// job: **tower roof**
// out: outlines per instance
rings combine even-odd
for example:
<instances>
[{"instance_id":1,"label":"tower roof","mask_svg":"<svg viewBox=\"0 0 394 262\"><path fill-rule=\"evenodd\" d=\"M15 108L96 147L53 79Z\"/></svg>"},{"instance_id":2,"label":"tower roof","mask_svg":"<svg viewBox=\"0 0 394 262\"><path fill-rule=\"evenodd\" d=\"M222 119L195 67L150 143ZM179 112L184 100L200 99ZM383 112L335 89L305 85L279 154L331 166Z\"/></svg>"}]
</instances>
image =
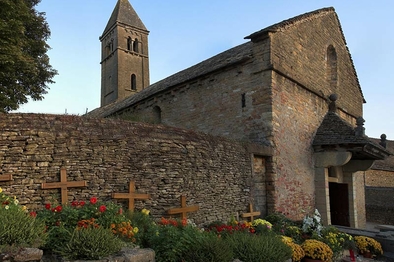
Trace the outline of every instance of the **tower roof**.
<instances>
[{"instance_id":1,"label":"tower roof","mask_svg":"<svg viewBox=\"0 0 394 262\"><path fill-rule=\"evenodd\" d=\"M105 28L102 35L104 36L105 33L110 30L110 28L118 22L146 31L148 31L128 0L118 0L118 1Z\"/></svg>"}]
</instances>

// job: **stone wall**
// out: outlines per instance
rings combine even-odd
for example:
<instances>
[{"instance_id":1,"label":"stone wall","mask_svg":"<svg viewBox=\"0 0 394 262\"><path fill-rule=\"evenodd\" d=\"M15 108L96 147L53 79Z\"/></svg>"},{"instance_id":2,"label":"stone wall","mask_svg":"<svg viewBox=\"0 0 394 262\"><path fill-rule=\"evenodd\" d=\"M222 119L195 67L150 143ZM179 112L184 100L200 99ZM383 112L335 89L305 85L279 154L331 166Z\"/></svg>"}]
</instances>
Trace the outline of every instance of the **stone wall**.
<instances>
[{"instance_id":1,"label":"stone wall","mask_svg":"<svg viewBox=\"0 0 394 262\"><path fill-rule=\"evenodd\" d=\"M41 183L59 182L60 176L60 167L66 167L68 181L87 181L87 187L68 188L68 201L77 200L87 200L93 195L104 201L111 200L111 193L128 193L128 181L135 181L136 192L150 194L150 200L135 200L136 209L149 208L155 217L165 216L169 208L180 207L180 195L186 195L187 205L199 205L200 210L187 215L199 225L216 220L227 220L233 215L246 212L251 199L252 183L255 179L252 176L252 162L251 155L246 146L226 139L176 128L110 119L94 119L75 116L27 114L0 114L0 153L1 175L9 174L13 175L13 181L0 182L0 186L6 193L17 197L22 205L26 205L31 209L39 209L54 198L59 200L60 189L42 190ZM260 175L264 172L259 170Z\"/></svg>"},{"instance_id":2,"label":"stone wall","mask_svg":"<svg viewBox=\"0 0 394 262\"><path fill-rule=\"evenodd\" d=\"M394 188L386 187L366 187L365 192L366 196L366 214L368 222L372 222L389 225L394 225Z\"/></svg>"},{"instance_id":3,"label":"stone wall","mask_svg":"<svg viewBox=\"0 0 394 262\"><path fill-rule=\"evenodd\" d=\"M295 219L300 219L315 206L315 184L312 141L315 133L328 109L326 101L320 98L309 91L297 85L288 79L274 73L273 82L273 106L274 124L273 134L275 147L274 152L273 164L276 177L277 199L276 207L278 211L289 215Z\"/></svg>"}]
</instances>

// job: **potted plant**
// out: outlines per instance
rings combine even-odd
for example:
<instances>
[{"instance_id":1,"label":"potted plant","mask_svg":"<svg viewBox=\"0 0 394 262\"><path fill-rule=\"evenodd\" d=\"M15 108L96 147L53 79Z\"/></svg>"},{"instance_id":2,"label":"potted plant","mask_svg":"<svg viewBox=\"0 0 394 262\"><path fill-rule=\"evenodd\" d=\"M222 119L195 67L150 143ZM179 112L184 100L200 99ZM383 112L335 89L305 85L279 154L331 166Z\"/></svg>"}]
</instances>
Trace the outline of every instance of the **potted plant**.
<instances>
[{"instance_id":1,"label":"potted plant","mask_svg":"<svg viewBox=\"0 0 394 262\"><path fill-rule=\"evenodd\" d=\"M380 243L374 239L366 236L358 236L354 237L357 249L358 249L359 253L368 258L372 258L383 254L383 251Z\"/></svg>"},{"instance_id":2,"label":"potted plant","mask_svg":"<svg viewBox=\"0 0 394 262\"><path fill-rule=\"evenodd\" d=\"M292 252L292 262L300 262L305 255L305 253L303 249L300 245L296 244L291 237L283 236L282 237L282 241L291 248Z\"/></svg>"},{"instance_id":3,"label":"potted plant","mask_svg":"<svg viewBox=\"0 0 394 262\"><path fill-rule=\"evenodd\" d=\"M320 261L327 262L331 261L333 256L333 252L330 247L326 244L318 240L312 239L307 239L301 245L305 253L305 256L302 261L307 262L315 262Z\"/></svg>"}]
</instances>

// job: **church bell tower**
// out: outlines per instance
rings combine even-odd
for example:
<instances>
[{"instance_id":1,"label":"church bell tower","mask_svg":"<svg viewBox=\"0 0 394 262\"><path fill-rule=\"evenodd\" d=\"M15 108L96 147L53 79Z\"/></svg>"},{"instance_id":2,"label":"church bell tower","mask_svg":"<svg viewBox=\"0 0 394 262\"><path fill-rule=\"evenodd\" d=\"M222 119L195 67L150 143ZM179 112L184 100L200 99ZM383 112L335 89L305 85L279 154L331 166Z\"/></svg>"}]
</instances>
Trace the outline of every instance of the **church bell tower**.
<instances>
[{"instance_id":1,"label":"church bell tower","mask_svg":"<svg viewBox=\"0 0 394 262\"><path fill-rule=\"evenodd\" d=\"M133 95L136 93L149 86L149 67L148 44L148 36L149 32L131 5L128 0L118 0L116 5L100 39L102 48L101 63L101 107Z\"/></svg>"}]
</instances>

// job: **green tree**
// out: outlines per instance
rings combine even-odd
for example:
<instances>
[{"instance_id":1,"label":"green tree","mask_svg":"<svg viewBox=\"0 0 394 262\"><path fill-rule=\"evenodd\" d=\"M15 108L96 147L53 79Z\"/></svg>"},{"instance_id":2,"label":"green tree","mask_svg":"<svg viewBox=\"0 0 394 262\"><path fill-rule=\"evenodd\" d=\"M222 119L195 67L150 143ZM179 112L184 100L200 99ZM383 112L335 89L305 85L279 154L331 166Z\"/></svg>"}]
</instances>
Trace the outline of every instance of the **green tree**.
<instances>
[{"instance_id":1,"label":"green tree","mask_svg":"<svg viewBox=\"0 0 394 262\"><path fill-rule=\"evenodd\" d=\"M50 47L46 42L50 35L50 30L45 18L45 13L39 12L34 7L42 0L0 0L0 112L5 112L18 109L20 105L26 103L29 97L35 100L42 100L43 96L48 88L47 84L53 83L52 78L58 73L49 63L49 58L46 54Z\"/></svg>"}]
</instances>

